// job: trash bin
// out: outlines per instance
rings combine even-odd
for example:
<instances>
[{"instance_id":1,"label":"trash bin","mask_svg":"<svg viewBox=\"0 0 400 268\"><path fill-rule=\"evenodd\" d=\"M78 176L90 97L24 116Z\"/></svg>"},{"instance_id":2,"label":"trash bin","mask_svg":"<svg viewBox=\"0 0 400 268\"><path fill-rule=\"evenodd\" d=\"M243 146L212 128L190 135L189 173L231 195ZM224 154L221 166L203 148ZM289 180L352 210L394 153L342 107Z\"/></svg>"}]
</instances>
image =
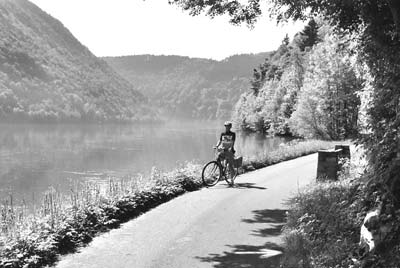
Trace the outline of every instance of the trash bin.
<instances>
[{"instance_id":1,"label":"trash bin","mask_svg":"<svg viewBox=\"0 0 400 268\"><path fill-rule=\"evenodd\" d=\"M243 158L244 157L236 157L234 160L234 167L236 168L240 168L242 166Z\"/></svg>"},{"instance_id":2,"label":"trash bin","mask_svg":"<svg viewBox=\"0 0 400 268\"><path fill-rule=\"evenodd\" d=\"M317 179L317 181L321 181L328 180L334 181L338 180L339 162L338 164L339 156L342 152L342 149L330 149L328 150L319 150L318 153Z\"/></svg>"}]
</instances>

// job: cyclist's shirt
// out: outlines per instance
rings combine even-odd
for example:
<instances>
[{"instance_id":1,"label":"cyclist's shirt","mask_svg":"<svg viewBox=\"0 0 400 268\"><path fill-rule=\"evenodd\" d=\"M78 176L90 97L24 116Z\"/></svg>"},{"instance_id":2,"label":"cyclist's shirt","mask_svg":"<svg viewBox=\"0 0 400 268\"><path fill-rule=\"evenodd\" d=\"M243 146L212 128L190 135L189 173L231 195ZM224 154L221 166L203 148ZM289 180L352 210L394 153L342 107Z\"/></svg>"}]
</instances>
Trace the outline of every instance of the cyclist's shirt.
<instances>
[{"instance_id":1,"label":"cyclist's shirt","mask_svg":"<svg viewBox=\"0 0 400 268\"><path fill-rule=\"evenodd\" d=\"M224 132L222 133L221 134L220 139L222 147L222 148L227 149L233 149L233 147L235 140L236 136L234 132Z\"/></svg>"}]
</instances>

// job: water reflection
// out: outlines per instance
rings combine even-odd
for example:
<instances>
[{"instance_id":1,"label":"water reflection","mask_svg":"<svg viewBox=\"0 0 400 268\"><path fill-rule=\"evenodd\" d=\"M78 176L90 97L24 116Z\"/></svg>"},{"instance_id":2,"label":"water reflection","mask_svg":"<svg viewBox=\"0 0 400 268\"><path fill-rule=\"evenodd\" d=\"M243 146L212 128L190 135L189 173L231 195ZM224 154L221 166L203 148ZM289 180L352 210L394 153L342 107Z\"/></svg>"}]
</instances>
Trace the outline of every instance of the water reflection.
<instances>
[{"instance_id":1,"label":"water reflection","mask_svg":"<svg viewBox=\"0 0 400 268\"><path fill-rule=\"evenodd\" d=\"M0 198L12 192L19 198L23 197L29 200L33 194L37 195L45 190L51 185L63 191L68 191L72 180L81 179L102 179L112 176L130 176L137 173L149 173L153 165L163 170L168 170L185 161L192 160L203 163L213 158L212 146L215 145L220 133L224 129L223 124L216 122L170 122L162 125L85 125L69 124L47 125L17 124L19 125L4 124L0 125ZM275 138L267 139L260 134L246 135L238 133L236 147L238 154L245 156L263 153L277 147L284 140Z\"/></svg>"}]
</instances>

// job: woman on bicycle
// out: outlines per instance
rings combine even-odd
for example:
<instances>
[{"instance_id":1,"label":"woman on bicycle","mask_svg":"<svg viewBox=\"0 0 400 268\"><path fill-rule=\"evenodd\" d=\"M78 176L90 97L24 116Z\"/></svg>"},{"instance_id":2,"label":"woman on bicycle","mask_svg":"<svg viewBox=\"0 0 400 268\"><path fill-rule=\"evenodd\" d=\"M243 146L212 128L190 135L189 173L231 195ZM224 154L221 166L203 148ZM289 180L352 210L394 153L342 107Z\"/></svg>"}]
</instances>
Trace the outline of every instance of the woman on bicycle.
<instances>
[{"instance_id":1,"label":"woman on bicycle","mask_svg":"<svg viewBox=\"0 0 400 268\"><path fill-rule=\"evenodd\" d=\"M225 132L221 133L219 141L217 145L216 146L220 151L219 156L222 159L226 159L226 160L229 165L230 174L234 174L234 153L235 155L234 145L236 137L235 133L231 131L232 125L231 121L226 121L224 124L225 128Z\"/></svg>"}]
</instances>

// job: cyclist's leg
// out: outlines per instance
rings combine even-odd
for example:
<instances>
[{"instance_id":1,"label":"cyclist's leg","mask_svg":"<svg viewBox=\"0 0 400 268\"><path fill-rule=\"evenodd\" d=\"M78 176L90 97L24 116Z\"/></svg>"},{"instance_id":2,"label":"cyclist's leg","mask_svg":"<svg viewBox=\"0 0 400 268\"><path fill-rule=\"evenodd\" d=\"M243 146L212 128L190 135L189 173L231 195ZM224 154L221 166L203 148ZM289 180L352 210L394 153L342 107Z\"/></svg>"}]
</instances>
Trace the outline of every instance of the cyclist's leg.
<instances>
[{"instance_id":1,"label":"cyclist's leg","mask_svg":"<svg viewBox=\"0 0 400 268\"><path fill-rule=\"evenodd\" d=\"M230 151L226 151L225 153L225 157L229 165L228 164L229 168L230 174L234 174L235 170L234 172L234 154Z\"/></svg>"},{"instance_id":2,"label":"cyclist's leg","mask_svg":"<svg viewBox=\"0 0 400 268\"><path fill-rule=\"evenodd\" d=\"M225 156L224 151L222 151L218 153L216 161L220 162L222 164L225 159Z\"/></svg>"}]
</instances>

